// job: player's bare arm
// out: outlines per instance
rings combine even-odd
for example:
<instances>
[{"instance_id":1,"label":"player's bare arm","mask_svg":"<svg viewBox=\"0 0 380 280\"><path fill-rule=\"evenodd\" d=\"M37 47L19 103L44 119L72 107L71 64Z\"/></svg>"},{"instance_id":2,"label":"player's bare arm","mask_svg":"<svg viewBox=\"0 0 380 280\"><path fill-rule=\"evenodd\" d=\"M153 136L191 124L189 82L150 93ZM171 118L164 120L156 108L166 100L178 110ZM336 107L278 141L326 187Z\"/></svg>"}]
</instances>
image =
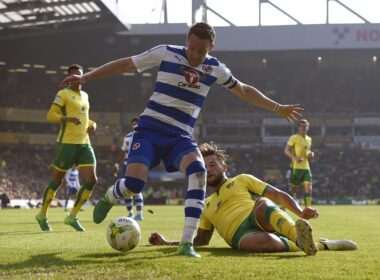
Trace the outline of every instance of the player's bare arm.
<instances>
[{"instance_id":1,"label":"player's bare arm","mask_svg":"<svg viewBox=\"0 0 380 280\"><path fill-rule=\"evenodd\" d=\"M151 245L157 245L155 246L166 245L178 245L179 243L179 241L169 241L164 238L164 236L157 232L154 232L153 234L152 232L148 240Z\"/></svg>"},{"instance_id":2,"label":"player's bare arm","mask_svg":"<svg viewBox=\"0 0 380 280\"><path fill-rule=\"evenodd\" d=\"M210 241L213 234L213 230L206 230L199 228L198 228L196 237L194 239L194 245L197 246L201 246L208 245Z\"/></svg>"},{"instance_id":3,"label":"player's bare arm","mask_svg":"<svg viewBox=\"0 0 380 280\"><path fill-rule=\"evenodd\" d=\"M280 104L269 98L257 89L255 87L247 85L239 81L231 90L232 93L241 99L247 102L267 110L272 111L284 118L289 122L295 121L301 118L304 110L299 104L285 105Z\"/></svg>"},{"instance_id":4,"label":"player's bare arm","mask_svg":"<svg viewBox=\"0 0 380 280\"><path fill-rule=\"evenodd\" d=\"M318 213L317 210L308 207L304 209L302 209L294 199L288 194L271 186L268 185L266 189L265 196L267 198L274 201L279 203L294 213L298 216L305 219L309 219L318 217Z\"/></svg>"},{"instance_id":5,"label":"player's bare arm","mask_svg":"<svg viewBox=\"0 0 380 280\"><path fill-rule=\"evenodd\" d=\"M136 69L131 57L122 58L105 64L93 70L82 75L72 75L68 77L61 81L60 86L66 86L70 84L70 83L75 84L83 84L87 81L100 79L121 74L127 72L134 72Z\"/></svg>"},{"instance_id":6,"label":"player's bare arm","mask_svg":"<svg viewBox=\"0 0 380 280\"><path fill-rule=\"evenodd\" d=\"M213 233L213 230L206 230L198 228L197 234L195 238L194 239L194 245L197 246L201 246L208 245ZM170 245L179 245L181 241L169 241L164 238L164 236L157 232L155 232L150 235L149 239L148 239L150 244L158 246L163 245L169 246Z\"/></svg>"}]
</instances>

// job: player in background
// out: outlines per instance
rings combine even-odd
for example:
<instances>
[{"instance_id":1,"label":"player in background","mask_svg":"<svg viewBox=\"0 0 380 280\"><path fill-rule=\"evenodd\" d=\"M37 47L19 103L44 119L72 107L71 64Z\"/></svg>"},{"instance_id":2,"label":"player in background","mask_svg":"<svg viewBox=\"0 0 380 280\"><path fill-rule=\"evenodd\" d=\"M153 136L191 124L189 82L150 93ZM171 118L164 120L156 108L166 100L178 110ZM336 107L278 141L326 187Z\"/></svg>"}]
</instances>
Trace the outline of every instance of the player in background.
<instances>
[{"instance_id":1,"label":"player in background","mask_svg":"<svg viewBox=\"0 0 380 280\"><path fill-rule=\"evenodd\" d=\"M96 128L96 123L89 119L89 102L87 93L81 90L81 84L70 83L67 88L60 90L57 94L47 114L48 121L62 124L57 140L55 158L52 164L52 177L44 191L42 206L40 211L35 218L39 225L42 231L52 231L47 219L47 211L68 169L75 163L81 174L83 183L77 194L74 206L71 210L68 216L64 219L64 223L71 226L78 231L86 231L80 224L76 216L82 205L88 200L97 181L96 170L96 160L94 152L90 142L89 134L95 132ZM75 63L68 68L68 74L80 76L83 74L83 67Z\"/></svg>"},{"instance_id":2,"label":"player in background","mask_svg":"<svg viewBox=\"0 0 380 280\"><path fill-rule=\"evenodd\" d=\"M295 200L286 193L273 187L251 175L243 174L230 178L226 176L228 156L225 151L217 148L213 142L201 144L200 149L204 158L207 171L207 185L214 191L205 201L205 208L202 214L198 230L193 244L199 246L208 245L215 228L221 237L232 247L239 250L251 252L291 252L303 250L308 255L315 255L318 250L354 250L358 247L354 242L347 240L331 240L323 239L315 243L313 238L311 226L307 219L318 217L317 210L307 207L302 210ZM152 233L148 241L153 245L176 245L180 241L167 241L160 233ZM301 218L294 222L290 216L275 205L273 201L281 204ZM251 194L260 195L262 198L252 199Z\"/></svg>"},{"instance_id":3,"label":"player in background","mask_svg":"<svg viewBox=\"0 0 380 280\"><path fill-rule=\"evenodd\" d=\"M124 178L125 176L127 165L128 155L131 148L132 141L135 128L138 122L138 118L136 117L130 121L132 131L127 134L124 138L119 156L118 161L115 165L115 169L114 176L120 178ZM135 219L137 221L143 221L143 214L142 214L144 203L144 199L141 191L134 196L126 198L125 201L128 212L128 216ZM133 211L133 207L134 203L136 205L136 209L137 213L134 217ZM119 168L120 164L122 167L119 175Z\"/></svg>"},{"instance_id":4,"label":"player in background","mask_svg":"<svg viewBox=\"0 0 380 280\"><path fill-rule=\"evenodd\" d=\"M312 175L309 163L309 159L314 158L314 153L311 149L312 141L311 137L307 135L310 126L309 122L305 119L298 120L298 133L291 136L288 141L285 147L284 151L285 155L289 157L292 160L291 165L290 188L290 192L293 197L296 198L296 194L299 186L303 184L304 190L304 206L311 206L312 202Z\"/></svg>"},{"instance_id":5,"label":"player in background","mask_svg":"<svg viewBox=\"0 0 380 280\"><path fill-rule=\"evenodd\" d=\"M202 21L193 25L189 30L187 37L186 46L163 45L157 46L141 54L112 61L83 75L73 75L64 79L60 84L77 83L82 84L88 81L135 71L141 72L154 67L158 67L158 73L153 93L144 111L140 116L129 155L127 169L125 178L117 181L114 186L107 191L94 208L93 217L95 224L103 221L114 204L120 199L129 197L141 192L148 178L148 171L163 160L167 171L174 172L179 170L188 176L188 186L185 198L185 220L180 243L177 254L193 257L201 257L194 250L192 243L204 205L204 201L206 185L206 172L203 160L193 136L195 124L210 87L217 83L244 101L273 112L291 122L300 118L303 110L298 104L290 105L279 104L269 98L252 86L243 83L233 76L230 70L216 58L208 54L214 49L215 37L215 32L212 26Z\"/></svg>"},{"instance_id":6,"label":"player in background","mask_svg":"<svg viewBox=\"0 0 380 280\"><path fill-rule=\"evenodd\" d=\"M78 190L80 187L79 176L79 172L75 165L73 165L66 173L64 177L65 187L66 185L65 192L65 203L64 210L68 212L68 204L69 200L77 194Z\"/></svg>"}]
</instances>

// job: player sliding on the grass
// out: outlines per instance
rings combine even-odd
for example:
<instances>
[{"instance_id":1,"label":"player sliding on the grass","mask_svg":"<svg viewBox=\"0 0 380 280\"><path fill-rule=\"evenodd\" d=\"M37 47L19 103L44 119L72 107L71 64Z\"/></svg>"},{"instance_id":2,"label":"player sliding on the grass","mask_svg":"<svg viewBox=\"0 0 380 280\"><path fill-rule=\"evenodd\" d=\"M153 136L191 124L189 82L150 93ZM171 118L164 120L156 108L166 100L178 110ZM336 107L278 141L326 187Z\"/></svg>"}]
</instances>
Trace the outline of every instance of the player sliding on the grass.
<instances>
[{"instance_id":1,"label":"player sliding on the grass","mask_svg":"<svg viewBox=\"0 0 380 280\"><path fill-rule=\"evenodd\" d=\"M200 149L204 159L207 171L207 185L213 189L214 193L205 200L205 208L201 217L199 227L194 242L195 246L208 245L213 233L214 228L231 247L248 252L291 252L303 250L308 255L315 255L318 250L354 250L358 247L354 242L347 240L329 240L325 239L315 242L313 238L312 228L307 219L318 217L318 212L314 209L307 207L302 210L295 200L286 193L271 186L251 175L243 174L230 178L226 177L228 155L222 150L217 149L216 145L211 142L202 144ZM177 245L179 241L167 241L160 233L152 233L148 241L153 245ZM279 203L300 217L296 222L285 212L276 206L272 201ZM264 196L255 200L251 198L252 194Z\"/></svg>"},{"instance_id":2,"label":"player sliding on the grass","mask_svg":"<svg viewBox=\"0 0 380 280\"><path fill-rule=\"evenodd\" d=\"M144 111L140 116L133 139L132 146L129 156L125 178L118 180L113 187L107 191L94 208L93 217L95 224L103 221L112 207L119 199L128 198L142 191L148 177L148 171L163 161L168 172L180 171L187 175L188 181L188 186L185 198L185 220L178 254L193 257L201 257L194 250L192 243L204 205L206 182L206 172L202 158L197 145L193 138L193 131L202 106L211 86L219 84L244 101L275 113L291 122L300 118L303 110L298 104L288 105L280 104L272 100L255 88L241 82L233 76L230 70L216 58L208 54L214 49L215 33L213 27L206 23L202 22L193 25L187 33L187 46L159 45L141 54L112 61L81 76L72 75L63 80L61 84L82 84L88 81L116 75L126 72L142 71L158 66L158 72L153 93Z\"/></svg>"}]
</instances>

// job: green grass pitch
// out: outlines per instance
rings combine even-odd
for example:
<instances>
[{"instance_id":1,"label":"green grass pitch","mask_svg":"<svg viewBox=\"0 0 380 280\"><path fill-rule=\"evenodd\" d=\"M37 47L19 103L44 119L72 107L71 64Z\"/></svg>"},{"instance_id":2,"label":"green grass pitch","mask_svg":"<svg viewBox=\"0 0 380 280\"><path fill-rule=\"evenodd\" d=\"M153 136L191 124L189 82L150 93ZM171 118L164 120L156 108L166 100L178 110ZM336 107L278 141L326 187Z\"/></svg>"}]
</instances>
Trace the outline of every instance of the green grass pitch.
<instances>
[{"instance_id":1,"label":"green grass pitch","mask_svg":"<svg viewBox=\"0 0 380 280\"><path fill-rule=\"evenodd\" d=\"M106 221L99 225L92 223L92 207L79 214L79 218L87 232L79 233L62 223L66 213L60 208L49 210L49 220L54 232L42 233L34 220L37 210L19 210L13 209L0 211L0 279L210 279L373 279L380 279L380 206L316 206L320 214L319 218L312 221L315 239L323 237L334 239L346 238L356 241L359 247L358 251L338 252L321 251L314 257L307 257L303 253L253 254L240 252L229 248L220 236L215 232L209 246L196 249L202 256L201 260L176 255L176 247L164 246L160 247L150 246L147 240L150 233L157 230L162 233L169 239L180 239L183 219L183 206L151 206L147 205L144 210L145 220L140 223L143 235L141 244L134 250L128 253L117 252L108 245L105 234L108 222L113 218L126 215L126 207L119 206L112 209ZM148 209L153 210L154 214L149 214Z\"/></svg>"}]
</instances>

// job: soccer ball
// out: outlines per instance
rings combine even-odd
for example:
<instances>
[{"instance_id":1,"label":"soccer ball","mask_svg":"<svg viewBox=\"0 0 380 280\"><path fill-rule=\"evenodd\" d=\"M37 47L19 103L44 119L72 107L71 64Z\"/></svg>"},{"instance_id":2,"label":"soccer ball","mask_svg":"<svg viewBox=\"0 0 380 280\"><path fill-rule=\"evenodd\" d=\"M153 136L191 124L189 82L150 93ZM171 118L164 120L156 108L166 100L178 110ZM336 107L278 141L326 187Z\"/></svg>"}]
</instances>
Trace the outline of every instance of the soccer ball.
<instances>
[{"instance_id":1,"label":"soccer ball","mask_svg":"<svg viewBox=\"0 0 380 280\"><path fill-rule=\"evenodd\" d=\"M125 217L120 217L115 219L108 225L107 230L107 234L106 232L108 242L112 248L116 250L125 252L134 249L139 243L141 239L141 230L137 222L131 218Z\"/></svg>"}]
</instances>

